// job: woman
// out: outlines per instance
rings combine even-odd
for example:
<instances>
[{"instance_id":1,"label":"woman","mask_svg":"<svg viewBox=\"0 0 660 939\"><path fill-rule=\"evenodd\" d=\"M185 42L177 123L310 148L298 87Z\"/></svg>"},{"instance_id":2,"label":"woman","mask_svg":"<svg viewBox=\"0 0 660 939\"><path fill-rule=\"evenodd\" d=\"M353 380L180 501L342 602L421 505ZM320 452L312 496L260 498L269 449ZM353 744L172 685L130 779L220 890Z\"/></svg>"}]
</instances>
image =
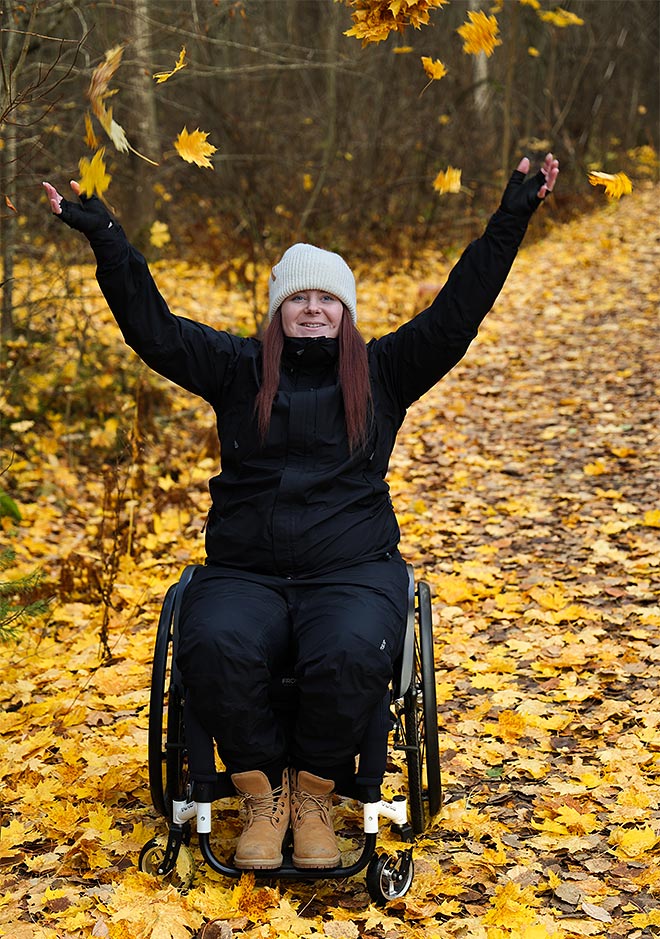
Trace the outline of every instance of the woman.
<instances>
[{"instance_id":1,"label":"woman","mask_svg":"<svg viewBox=\"0 0 660 939\"><path fill-rule=\"evenodd\" d=\"M345 789L370 718L383 701L402 639L407 597L407 573L397 549L399 533L385 481L388 461L407 409L461 359L504 283L533 212L555 185L559 162L549 153L536 176L528 180L529 159L520 161L483 236L468 247L430 307L392 333L365 345L356 327L357 307L354 275L340 256L307 244L292 245L272 269L269 293L269 325L263 341L235 336L172 314L160 295L145 262L98 198L67 202L50 184L44 183L53 213L88 237L97 259L97 280L128 344L156 371L208 401L215 410L221 446L221 473L209 481L212 503L206 530L206 565L195 573L183 599L178 660L192 714L213 738L247 809L246 824L236 848L235 863L242 868L275 868L282 862L282 843L290 823L294 838L293 864L302 868L334 867L340 858L330 816L331 793ZM287 734L272 710L271 679L293 657L300 702L292 732Z\"/></svg>"}]
</instances>

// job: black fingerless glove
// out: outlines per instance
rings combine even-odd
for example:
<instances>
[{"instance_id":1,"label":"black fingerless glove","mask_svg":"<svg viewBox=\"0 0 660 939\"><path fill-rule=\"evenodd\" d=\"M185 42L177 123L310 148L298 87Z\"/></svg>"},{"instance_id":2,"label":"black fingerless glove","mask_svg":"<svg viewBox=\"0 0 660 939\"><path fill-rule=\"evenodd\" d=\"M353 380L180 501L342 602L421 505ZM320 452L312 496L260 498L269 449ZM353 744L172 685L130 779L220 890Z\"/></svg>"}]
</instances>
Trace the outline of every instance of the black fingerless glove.
<instances>
[{"instance_id":1,"label":"black fingerless glove","mask_svg":"<svg viewBox=\"0 0 660 939\"><path fill-rule=\"evenodd\" d=\"M530 216L543 201L537 194L539 190L547 181L541 169L533 176L529 178L519 170L515 170L512 175L507 185L501 200L500 209L512 215L523 217Z\"/></svg>"},{"instance_id":2,"label":"black fingerless glove","mask_svg":"<svg viewBox=\"0 0 660 939\"><path fill-rule=\"evenodd\" d=\"M74 229L83 233L88 239L93 248L103 245L115 240L118 233L122 233L122 228L106 208L102 201L96 196L87 197L80 195L80 203L62 199L60 204L61 212L59 219Z\"/></svg>"}]
</instances>

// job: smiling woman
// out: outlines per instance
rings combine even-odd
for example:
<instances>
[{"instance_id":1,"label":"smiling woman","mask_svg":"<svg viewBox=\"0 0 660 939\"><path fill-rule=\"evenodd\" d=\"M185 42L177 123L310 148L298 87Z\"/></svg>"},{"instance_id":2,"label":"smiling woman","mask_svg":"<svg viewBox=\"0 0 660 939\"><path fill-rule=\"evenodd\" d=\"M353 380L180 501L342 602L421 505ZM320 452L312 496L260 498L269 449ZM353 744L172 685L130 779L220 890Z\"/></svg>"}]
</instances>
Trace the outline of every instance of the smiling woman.
<instances>
[{"instance_id":1,"label":"smiling woman","mask_svg":"<svg viewBox=\"0 0 660 939\"><path fill-rule=\"evenodd\" d=\"M220 331L171 312L155 284L144 257L129 244L121 227L96 197L70 203L46 183L52 212L87 236L97 258L97 279L128 344L156 371L206 400L215 412L221 447L221 472L209 482L212 503L206 528L206 565L195 570L182 596L177 664L185 687L186 727L199 726L213 740L248 810L246 825L235 850L237 868L278 868L290 823L293 830L293 865L302 868L333 868L340 858L330 816L333 789L350 792L355 776L355 760L369 723L381 708L403 638L408 600L408 573L398 550L399 532L385 478L396 437L409 408L463 357L504 283L533 212L555 184L559 164L549 153L536 177L526 179L530 161L522 159L482 237L468 246L431 306L398 329L366 344L357 328L356 280L341 256L307 244L293 244L271 270L268 328L262 341ZM272 695L273 678L285 667L293 667L299 697L291 728L279 718ZM364 788L374 782L357 776Z\"/></svg>"}]
</instances>

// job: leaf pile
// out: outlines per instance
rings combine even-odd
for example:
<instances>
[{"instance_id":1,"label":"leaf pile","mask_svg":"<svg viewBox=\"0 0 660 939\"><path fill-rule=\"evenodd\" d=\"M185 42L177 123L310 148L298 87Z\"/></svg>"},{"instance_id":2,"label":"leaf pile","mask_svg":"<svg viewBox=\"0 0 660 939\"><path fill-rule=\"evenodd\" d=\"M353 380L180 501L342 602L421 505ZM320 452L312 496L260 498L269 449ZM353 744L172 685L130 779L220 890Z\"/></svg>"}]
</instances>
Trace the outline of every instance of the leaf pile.
<instances>
[{"instance_id":1,"label":"leaf pile","mask_svg":"<svg viewBox=\"0 0 660 939\"><path fill-rule=\"evenodd\" d=\"M40 564L57 596L41 632L2 649L0 768L2 774L0 934L15 939L148 939L309 937L471 939L649 939L660 931L660 774L659 637L660 489L657 187L649 186L524 248L500 299L464 362L410 412L392 461L391 484L402 527L403 551L433 587L440 733L446 804L415 850L416 876L411 892L384 911L371 907L362 880L259 886L249 875L232 884L202 869L187 894L135 870L139 847L163 825L150 807L146 769L146 727L151 646L160 597L185 564L201 558L207 479L217 468L211 416L204 405L147 373L122 346L92 282L92 266L81 268L77 304L63 304L54 326L52 303L42 316L55 332L49 348L18 339L11 350L22 375L32 364L34 380L12 412L17 454L2 483L21 506L22 521L3 519L17 554L17 575ZM430 249L416 272L358 271L364 334L383 333L427 303L450 265ZM157 265L156 276L173 309L223 327L246 330L250 314L241 292L220 290L210 269ZM337 807L336 824L344 850L355 848L359 809L348 802ZM229 852L239 822L233 812L218 837ZM393 765L386 793L399 791L404 775ZM396 845L383 827L382 844Z\"/></svg>"}]
</instances>

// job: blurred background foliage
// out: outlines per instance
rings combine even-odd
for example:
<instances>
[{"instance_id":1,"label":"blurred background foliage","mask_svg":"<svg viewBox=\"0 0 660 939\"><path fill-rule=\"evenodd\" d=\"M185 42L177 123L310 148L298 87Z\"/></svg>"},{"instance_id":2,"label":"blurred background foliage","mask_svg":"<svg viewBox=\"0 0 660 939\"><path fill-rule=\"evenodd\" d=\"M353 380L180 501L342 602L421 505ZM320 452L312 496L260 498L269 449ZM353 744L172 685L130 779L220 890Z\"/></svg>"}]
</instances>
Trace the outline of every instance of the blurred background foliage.
<instances>
[{"instance_id":1,"label":"blurred background foliage","mask_svg":"<svg viewBox=\"0 0 660 939\"><path fill-rule=\"evenodd\" d=\"M26 256L41 257L53 238L39 184L47 177L61 187L78 174L78 159L90 154L85 142L86 92L92 72L112 45L124 44L123 62L111 83L117 94L108 102L135 149L159 164L154 167L133 154L119 154L106 139L106 162L113 181L107 195L131 238L146 249L154 221L167 226L171 241L151 252L207 259L228 267L232 259L273 260L292 240L305 239L352 254L407 257L419 242L462 243L477 231L497 200L502 183L521 154L539 157L549 148L561 155L563 176L554 211L579 211L593 195L587 182L587 169L624 170L632 176L657 174L658 118L658 3L653 0L569 0L562 7L584 21L561 28L537 14L557 8L546 0L510 0L497 4L454 1L431 12L431 24L365 47L344 33L351 27L351 7L332 0L57 0L34 2L9 1L2 4L2 186L16 213L3 206L3 243L19 243ZM465 55L457 28L476 10L496 11L502 43L491 57ZM172 146L182 127L203 129L217 148L211 171L183 163ZM431 186L438 172L450 164L463 170L463 192L441 198ZM449 70L443 80L427 84L420 56L440 58ZM152 73L172 67L183 45L188 65L166 83L156 84Z\"/></svg>"}]
</instances>

